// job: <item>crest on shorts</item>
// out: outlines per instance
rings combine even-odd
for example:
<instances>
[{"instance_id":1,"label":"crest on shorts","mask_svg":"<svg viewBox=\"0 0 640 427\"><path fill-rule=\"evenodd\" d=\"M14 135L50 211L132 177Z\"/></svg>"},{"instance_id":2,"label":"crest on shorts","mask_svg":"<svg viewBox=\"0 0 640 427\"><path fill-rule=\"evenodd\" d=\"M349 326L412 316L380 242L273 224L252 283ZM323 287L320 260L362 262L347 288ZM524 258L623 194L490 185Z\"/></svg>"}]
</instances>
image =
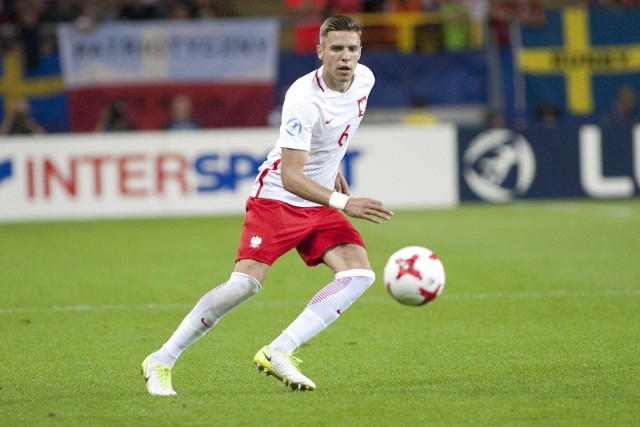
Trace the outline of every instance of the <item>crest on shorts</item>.
<instances>
[{"instance_id":1,"label":"crest on shorts","mask_svg":"<svg viewBox=\"0 0 640 427\"><path fill-rule=\"evenodd\" d=\"M251 248L257 248L261 245L262 241L262 238L258 236L253 236L250 241L250 244Z\"/></svg>"}]
</instances>

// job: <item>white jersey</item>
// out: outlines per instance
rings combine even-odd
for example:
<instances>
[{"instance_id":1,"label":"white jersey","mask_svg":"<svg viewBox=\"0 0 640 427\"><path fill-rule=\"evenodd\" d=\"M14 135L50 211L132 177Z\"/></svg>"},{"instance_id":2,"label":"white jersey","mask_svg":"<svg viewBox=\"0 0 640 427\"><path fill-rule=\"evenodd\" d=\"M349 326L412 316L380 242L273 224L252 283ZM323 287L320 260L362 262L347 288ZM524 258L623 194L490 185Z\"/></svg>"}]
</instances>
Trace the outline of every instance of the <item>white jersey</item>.
<instances>
[{"instance_id":1,"label":"white jersey","mask_svg":"<svg viewBox=\"0 0 640 427\"><path fill-rule=\"evenodd\" d=\"M325 84L322 78L322 67L300 78L292 84L285 97L279 136L275 146L259 169L251 194L253 197L279 200L298 207L310 207L319 205L301 198L283 189L280 167L282 148L309 151L308 163L302 168L305 175L324 187L333 190L340 163L346 152L348 144L359 127L366 109L368 96L375 82L374 75L368 67L358 63L355 70L354 80L347 92L343 93L334 91Z\"/></svg>"}]
</instances>

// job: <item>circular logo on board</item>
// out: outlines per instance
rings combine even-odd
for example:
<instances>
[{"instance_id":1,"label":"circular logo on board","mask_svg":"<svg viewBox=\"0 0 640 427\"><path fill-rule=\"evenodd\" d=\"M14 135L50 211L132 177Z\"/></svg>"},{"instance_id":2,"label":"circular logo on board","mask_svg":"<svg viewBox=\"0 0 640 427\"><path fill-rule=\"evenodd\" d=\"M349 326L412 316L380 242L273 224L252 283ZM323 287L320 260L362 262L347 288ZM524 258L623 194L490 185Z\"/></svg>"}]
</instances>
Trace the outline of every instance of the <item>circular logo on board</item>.
<instances>
[{"instance_id":1,"label":"circular logo on board","mask_svg":"<svg viewBox=\"0 0 640 427\"><path fill-rule=\"evenodd\" d=\"M491 129L481 133L472 140L465 152L462 159L463 176L471 190L479 197L487 201L500 202L510 201L526 193L535 179L536 162L534 153L530 145L522 135L508 129Z\"/></svg>"}]
</instances>

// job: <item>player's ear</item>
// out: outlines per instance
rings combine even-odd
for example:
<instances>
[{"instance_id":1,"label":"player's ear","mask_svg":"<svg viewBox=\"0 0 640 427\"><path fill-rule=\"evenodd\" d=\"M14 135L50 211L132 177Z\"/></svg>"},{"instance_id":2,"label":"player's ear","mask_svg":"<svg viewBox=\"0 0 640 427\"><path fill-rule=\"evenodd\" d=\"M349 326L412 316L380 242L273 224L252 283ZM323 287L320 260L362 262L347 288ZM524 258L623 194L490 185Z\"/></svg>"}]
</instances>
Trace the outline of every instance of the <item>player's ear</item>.
<instances>
[{"instance_id":1,"label":"player's ear","mask_svg":"<svg viewBox=\"0 0 640 427\"><path fill-rule=\"evenodd\" d=\"M322 56L322 49L321 45L318 44L316 47L317 54L319 59L321 60L323 59Z\"/></svg>"}]
</instances>

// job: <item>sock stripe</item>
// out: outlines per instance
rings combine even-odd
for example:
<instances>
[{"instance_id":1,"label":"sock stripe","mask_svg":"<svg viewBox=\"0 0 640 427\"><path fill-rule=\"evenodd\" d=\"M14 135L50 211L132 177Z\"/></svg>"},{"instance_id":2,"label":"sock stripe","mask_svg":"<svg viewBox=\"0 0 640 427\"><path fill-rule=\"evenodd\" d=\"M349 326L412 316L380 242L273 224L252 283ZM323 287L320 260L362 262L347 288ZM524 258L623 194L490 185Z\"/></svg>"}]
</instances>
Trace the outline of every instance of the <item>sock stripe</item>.
<instances>
[{"instance_id":1,"label":"sock stripe","mask_svg":"<svg viewBox=\"0 0 640 427\"><path fill-rule=\"evenodd\" d=\"M199 303L206 299L207 297L215 292L220 290L226 286L228 282L225 282L213 288L204 295L202 296L198 302Z\"/></svg>"},{"instance_id":2,"label":"sock stripe","mask_svg":"<svg viewBox=\"0 0 640 427\"><path fill-rule=\"evenodd\" d=\"M351 277L344 277L346 278L337 279L327 285L316 294L310 301L307 306L308 307L321 301L339 292L348 286L352 279Z\"/></svg>"}]
</instances>

